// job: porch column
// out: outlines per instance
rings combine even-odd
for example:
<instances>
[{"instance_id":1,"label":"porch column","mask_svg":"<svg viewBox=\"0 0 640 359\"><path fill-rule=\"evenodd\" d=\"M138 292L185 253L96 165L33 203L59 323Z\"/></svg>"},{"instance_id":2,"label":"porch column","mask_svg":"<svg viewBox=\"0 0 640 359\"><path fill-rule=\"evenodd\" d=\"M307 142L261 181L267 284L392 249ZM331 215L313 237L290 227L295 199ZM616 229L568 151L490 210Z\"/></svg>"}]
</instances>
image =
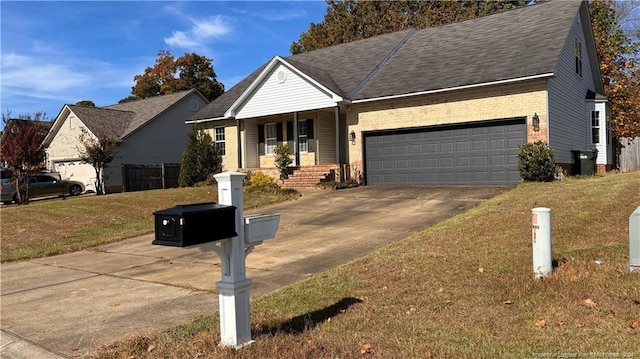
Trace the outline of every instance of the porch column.
<instances>
[{"instance_id":1,"label":"porch column","mask_svg":"<svg viewBox=\"0 0 640 359\"><path fill-rule=\"evenodd\" d=\"M296 167L299 167L300 165L299 144L298 143L298 123L299 119L298 116L298 112L294 112L293 131L294 150L295 164Z\"/></svg>"},{"instance_id":2,"label":"porch column","mask_svg":"<svg viewBox=\"0 0 640 359\"><path fill-rule=\"evenodd\" d=\"M238 169L242 168L242 162L243 164L242 157L242 146L241 141L242 143L241 134L241 121L240 119L236 119L237 135L237 153L238 165Z\"/></svg>"},{"instance_id":3,"label":"porch column","mask_svg":"<svg viewBox=\"0 0 640 359\"><path fill-rule=\"evenodd\" d=\"M340 161L340 123L339 125L340 119L340 110L339 106L334 107L335 124L336 146L335 148L336 152L336 164L341 164Z\"/></svg>"}]
</instances>

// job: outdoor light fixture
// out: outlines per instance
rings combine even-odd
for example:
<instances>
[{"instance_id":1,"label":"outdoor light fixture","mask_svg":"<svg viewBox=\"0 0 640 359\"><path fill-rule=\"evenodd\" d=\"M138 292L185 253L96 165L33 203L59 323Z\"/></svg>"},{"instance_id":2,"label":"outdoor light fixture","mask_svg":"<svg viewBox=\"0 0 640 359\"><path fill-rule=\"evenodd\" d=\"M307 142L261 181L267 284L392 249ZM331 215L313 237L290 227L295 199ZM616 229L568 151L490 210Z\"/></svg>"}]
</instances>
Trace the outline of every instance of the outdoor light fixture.
<instances>
[{"instance_id":1,"label":"outdoor light fixture","mask_svg":"<svg viewBox=\"0 0 640 359\"><path fill-rule=\"evenodd\" d=\"M356 138L356 134L355 131L352 130L349 135L350 137L351 143L355 145Z\"/></svg>"},{"instance_id":2,"label":"outdoor light fixture","mask_svg":"<svg viewBox=\"0 0 640 359\"><path fill-rule=\"evenodd\" d=\"M532 124L535 131L539 131L540 127L540 120L538 115L536 114L538 113L534 113L534 115L532 118Z\"/></svg>"}]
</instances>

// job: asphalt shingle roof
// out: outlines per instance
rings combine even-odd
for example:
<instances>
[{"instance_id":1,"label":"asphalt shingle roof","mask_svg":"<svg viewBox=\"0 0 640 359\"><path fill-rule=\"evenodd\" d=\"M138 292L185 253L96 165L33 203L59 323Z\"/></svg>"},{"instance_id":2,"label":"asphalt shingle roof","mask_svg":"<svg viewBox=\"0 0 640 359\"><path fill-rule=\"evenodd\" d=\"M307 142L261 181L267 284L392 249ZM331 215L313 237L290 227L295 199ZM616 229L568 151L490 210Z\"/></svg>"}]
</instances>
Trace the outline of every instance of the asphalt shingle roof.
<instances>
[{"instance_id":1,"label":"asphalt shingle roof","mask_svg":"<svg viewBox=\"0 0 640 359\"><path fill-rule=\"evenodd\" d=\"M122 138L125 134L125 130L128 128L136 114L130 111L124 111L73 105L67 105L72 112L86 125L93 134L99 137L104 136Z\"/></svg>"},{"instance_id":2,"label":"asphalt shingle roof","mask_svg":"<svg viewBox=\"0 0 640 359\"><path fill-rule=\"evenodd\" d=\"M122 137L125 137L173 106L183 98L196 91L195 89L176 92L167 95L151 97L146 99L127 102L121 104L117 104L104 107L101 109L108 110L116 110L134 113L134 116L130 119L130 123L124 130Z\"/></svg>"},{"instance_id":3,"label":"asphalt shingle roof","mask_svg":"<svg viewBox=\"0 0 640 359\"><path fill-rule=\"evenodd\" d=\"M574 20L581 5L581 0L554 0L460 22L418 30L407 30L347 43L287 57L283 59L345 99L352 100L365 100L490 82L553 73ZM190 120L203 120L224 117L225 113L259 75L268 62L197 113Z\"/></svg>"}]
</instances>

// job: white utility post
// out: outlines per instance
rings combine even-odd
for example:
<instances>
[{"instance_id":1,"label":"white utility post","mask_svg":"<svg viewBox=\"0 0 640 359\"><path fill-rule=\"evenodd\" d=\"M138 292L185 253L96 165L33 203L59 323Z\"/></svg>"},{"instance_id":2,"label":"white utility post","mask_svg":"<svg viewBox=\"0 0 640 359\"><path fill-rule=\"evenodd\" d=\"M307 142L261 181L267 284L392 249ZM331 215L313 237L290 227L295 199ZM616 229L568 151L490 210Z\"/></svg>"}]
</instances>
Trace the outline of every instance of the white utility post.
<instances>
[{"instance_id":1,"label":"white utility post","mask_svg":"<svg viewBox=\"0 0 640 359\"><path fill-rule=\"evenodd\" d=\"M552 269L551 226L551 212L550 208L538 207L532 209L532 245L533 271L535 278L540 278L551 273Z\"/></svg>"},{"instance_id":2,"label":"white utility post","mask_svg":"<svg viewBox=\"0 0 640 359\"><path fill-rule=\"evenodd\" d=\"M224 172L214 176L218 183L218 203L236 207L235 228L238 236L221 242L220 246L215 249L222 261L222 280L216 283L219 294L219 305L221 340L221 345L239 348L254 343L251 338L249 292L252 281L246 278L243 207L243 180L246 174L235 172Z\"/></svg>"},{"instance_id":3,"label":"white utility post","mask_svg":"<svg viewBox=\"0 0 640 359\"><path fill-rule=\"evenodd\" d=\"M640 271L640 205L632 213L629 218L629 249L630 253L629 258L629 267L631 272Z\"/></svg>"}]
</instances>

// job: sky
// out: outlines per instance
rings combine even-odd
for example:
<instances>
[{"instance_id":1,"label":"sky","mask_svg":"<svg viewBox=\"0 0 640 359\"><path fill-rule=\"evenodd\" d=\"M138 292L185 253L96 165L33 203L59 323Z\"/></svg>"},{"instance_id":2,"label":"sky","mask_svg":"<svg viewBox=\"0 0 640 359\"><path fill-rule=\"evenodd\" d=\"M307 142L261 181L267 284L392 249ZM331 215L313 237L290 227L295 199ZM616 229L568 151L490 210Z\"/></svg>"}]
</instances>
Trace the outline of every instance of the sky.
<instances>
[{"instance_id":1,"label":"sky","mask_svg":"<svg viewBox=\"0 0 640 359\"><path fill-rule=\"evenodd\" d=\"M1 0L0 5L0 109L5 116L10 111L13 117L43 111L48 119L53 120L65 104L73 104L82 100L91 100L99 107L111 105L130 95L135 74L143 74L146 67L154 66L159 50L168 50L177 58L187 53L196 53L213 60L213 67L219 81L228 89L275 55L290 56L290 45L314 22L322 22L327 4L323 1L177 1L11 1Z\"/></svg>"}]
</instances>

